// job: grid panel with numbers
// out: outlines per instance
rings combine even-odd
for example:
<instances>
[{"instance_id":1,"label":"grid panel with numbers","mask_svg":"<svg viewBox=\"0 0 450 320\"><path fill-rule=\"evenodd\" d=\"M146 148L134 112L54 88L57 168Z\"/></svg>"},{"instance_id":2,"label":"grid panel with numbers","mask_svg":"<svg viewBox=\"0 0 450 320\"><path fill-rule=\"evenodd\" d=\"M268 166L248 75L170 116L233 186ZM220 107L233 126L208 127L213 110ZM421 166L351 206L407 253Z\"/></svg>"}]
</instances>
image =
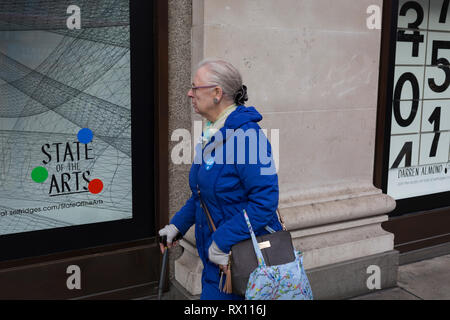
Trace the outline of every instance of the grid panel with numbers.
<instances>
[{"instance_id":1,"label":"grid panel with numbers","mask_svg":"<svg viewBox=\"0 0 450 320\"><path fill-rule=\"evenodd\" d=\"M446 191L450 190L450 48L450 0L418 0L414 1L400 0L398 10L397 38L392 106L391 137L389 159L388 194L399 199Z\"/></svg>"}]
</instances>

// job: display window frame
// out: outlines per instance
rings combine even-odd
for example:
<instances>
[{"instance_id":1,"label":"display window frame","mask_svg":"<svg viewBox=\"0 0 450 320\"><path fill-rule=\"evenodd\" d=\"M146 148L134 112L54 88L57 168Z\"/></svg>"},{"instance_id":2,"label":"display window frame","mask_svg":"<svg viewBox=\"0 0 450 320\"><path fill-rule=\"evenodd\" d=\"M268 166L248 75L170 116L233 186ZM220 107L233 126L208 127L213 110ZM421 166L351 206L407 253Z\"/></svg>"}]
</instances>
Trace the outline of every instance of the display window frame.
<instances>
[{"instance_id":1,"label":"display window frame","mask_svg":"<svg viewBox=\"0 0 450 320\"><path fill-rule=\"evenodd\" d=\"M64 252L114 245L118 246L143 240L153 242L157 227L167 219L167 178L163 171L167 164L163 159L167 145L164 138L167 127L167 116L161 105L167 105L167 7L160 1L130 1L131 92L131 98L132 180L132 218L105 222L10 234L0 236L0 260L3 261L41 256Z\"/></svg>"},{"instance_id":2,"label":"display window frame","mask_svg":"<svg viewBox=\"0 0 450 320\"><path fill-rule=\"evenodd\" d=\"M382 224L383 229L394 234L394 249L398 250L401 254L429 248L440 248L450 242L450 192L415 197L396 201L396 206L394 210L387 213L390 219ZM399 0L383 0L379 78L376 135L373 182L374 186L386 193L387 189L387 174L389 159L390 127L392 111L391 106L393 91L393 82L395 63L395 56L398 6Z\"/></svg>"},{"instance_id":3,"label":"display window frame","mask_svg":"<svg viewBox=\"0 0 450 320\"><path fill-rule=\"evenodd\" d=\"M383 1L383 17L382 40L380 66L379 89L378 114L377 119L377 138L375 160L374 185L382 189L383 193L388 193L388 174L390 166L389 152L391 141L392 104L393 98L396 58L397 32L397 27L399 4L398 0ZM396 217L407 214L421 212L450 206L450 191L417 196L396 200L396 207L393 211L389 213L389 216Z\"/></svg>"}]
</instances>

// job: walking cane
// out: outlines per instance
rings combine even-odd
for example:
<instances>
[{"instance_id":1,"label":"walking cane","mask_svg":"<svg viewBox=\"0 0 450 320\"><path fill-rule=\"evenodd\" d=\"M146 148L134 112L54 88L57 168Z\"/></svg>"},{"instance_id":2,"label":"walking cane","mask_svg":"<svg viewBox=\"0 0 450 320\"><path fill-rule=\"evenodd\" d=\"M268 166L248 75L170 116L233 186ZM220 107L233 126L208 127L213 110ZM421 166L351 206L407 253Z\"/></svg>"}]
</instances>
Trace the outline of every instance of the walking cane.
<instances>
[{"instance_id":1,"label":"walking cane","mask_svg":"<svg viewBox=\"0 0 450 320\"><path fill-rule=\"evenodd\" d=\"M164 251L162 263L161 271L158 289L158 300L161 300L164 283L164 281L166 270L168 254L167 237L168 236L162 236L160 239L160 244L161 242L164 246Z\"/></svg>"},{"instance_id":2,"label":"walking cane","mask_svg":"<svg viewBox=\"0 0 450 320\"><path fill-rule=\"evenodd\" d=\"M159 243L162 243L164 246L164 251L162 263L161 271L158 289L158 300L161 300L162 296L162 292L163 290L167 264L168 256L167 236L163 236L159 238ZM182 239L182 235L179 232L176 237L173 240L173 242L178 241L178 240Z\"/></svg>"}]
</instances>

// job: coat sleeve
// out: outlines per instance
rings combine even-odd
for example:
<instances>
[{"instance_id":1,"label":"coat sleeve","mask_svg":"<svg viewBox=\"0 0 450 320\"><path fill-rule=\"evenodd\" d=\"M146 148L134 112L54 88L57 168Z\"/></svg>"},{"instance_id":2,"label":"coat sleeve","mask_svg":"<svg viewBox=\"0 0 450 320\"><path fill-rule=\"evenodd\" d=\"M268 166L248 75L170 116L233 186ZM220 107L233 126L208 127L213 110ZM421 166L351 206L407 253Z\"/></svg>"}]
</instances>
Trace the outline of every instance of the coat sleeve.
<instances>
[{"instance_id":1,"label":"coat sleeve","mask_svg":"<svg viewBox=\"0 0 450 320\"><path fill-rule=\"evenodd\" d=\"M278 179L273 158L271 152L271 147L265 135L258 136L257 161L253 165L249 158L248 152L256 152L246 145L246 161L242 164L237 163L236 168L247 197L247 206L245 208L253 229L256 232L267 226L273 217L278 206L279 191L278 184ZM213 239L217 245L223 252L228 253L233 245L241 241L249 238L249 231L242 212L239 212L226 222L219 227L213 234ZM264 160L260 155L261 142L267 144L262 153L264 156Z\"/></svg>"},{"instance_id":2,"label":"coat sleeve","mask_svg":"<svg viewBox=\"0 0 450 320\"><path fill-rule=\"evenodd\" d=\"M195 213L196 209L195 198L193 192L191 196L187 201L183 207L177 212L171 220L170 223L175 225L182 235L184 236L185 234L194 223L195 221Z\"/></svg>"}]
</instances>

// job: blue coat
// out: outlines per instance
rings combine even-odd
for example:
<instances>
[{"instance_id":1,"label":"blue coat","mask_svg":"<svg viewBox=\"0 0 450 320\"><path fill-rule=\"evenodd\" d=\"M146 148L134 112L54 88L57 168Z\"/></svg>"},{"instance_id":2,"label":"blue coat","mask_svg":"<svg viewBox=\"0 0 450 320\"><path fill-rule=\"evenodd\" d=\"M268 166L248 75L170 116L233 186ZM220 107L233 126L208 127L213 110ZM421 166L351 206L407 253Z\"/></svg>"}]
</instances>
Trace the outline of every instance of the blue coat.
<instances>
[{"instance_id":1,"label":"blue coat","mask_svg":"<svg viewBox=\"0 0 450 320\"><path fill-rule=\"evenodd\" d=\"M202 277L202 299L233 299L237 296L221 294L218 289L219 277L219 267L208 260L208 250L213 240L223 252L228 253L233 245L250 237L242 210L245 209L256 235L266 234L264 227L268 226L277 231L282 229L276 213L279 194L278 179L271 154L271 146L264 134L259 134L260 127L257 123L263 118L253 107L238 106L227 118L223 128L213 136L210 142L202 149L199 143L196 148L196 158L190 170L189 183L192 193L191 197L170 221L184 235L195 222L195 233L197 250L204 266ZM197 190L197 184L201 193L202 198L209 210L217 230L212 232L207 221L206 215L201 208ZM246 135L248 138L247 143L243 142Z\"/></svg>"}]
</instances>

